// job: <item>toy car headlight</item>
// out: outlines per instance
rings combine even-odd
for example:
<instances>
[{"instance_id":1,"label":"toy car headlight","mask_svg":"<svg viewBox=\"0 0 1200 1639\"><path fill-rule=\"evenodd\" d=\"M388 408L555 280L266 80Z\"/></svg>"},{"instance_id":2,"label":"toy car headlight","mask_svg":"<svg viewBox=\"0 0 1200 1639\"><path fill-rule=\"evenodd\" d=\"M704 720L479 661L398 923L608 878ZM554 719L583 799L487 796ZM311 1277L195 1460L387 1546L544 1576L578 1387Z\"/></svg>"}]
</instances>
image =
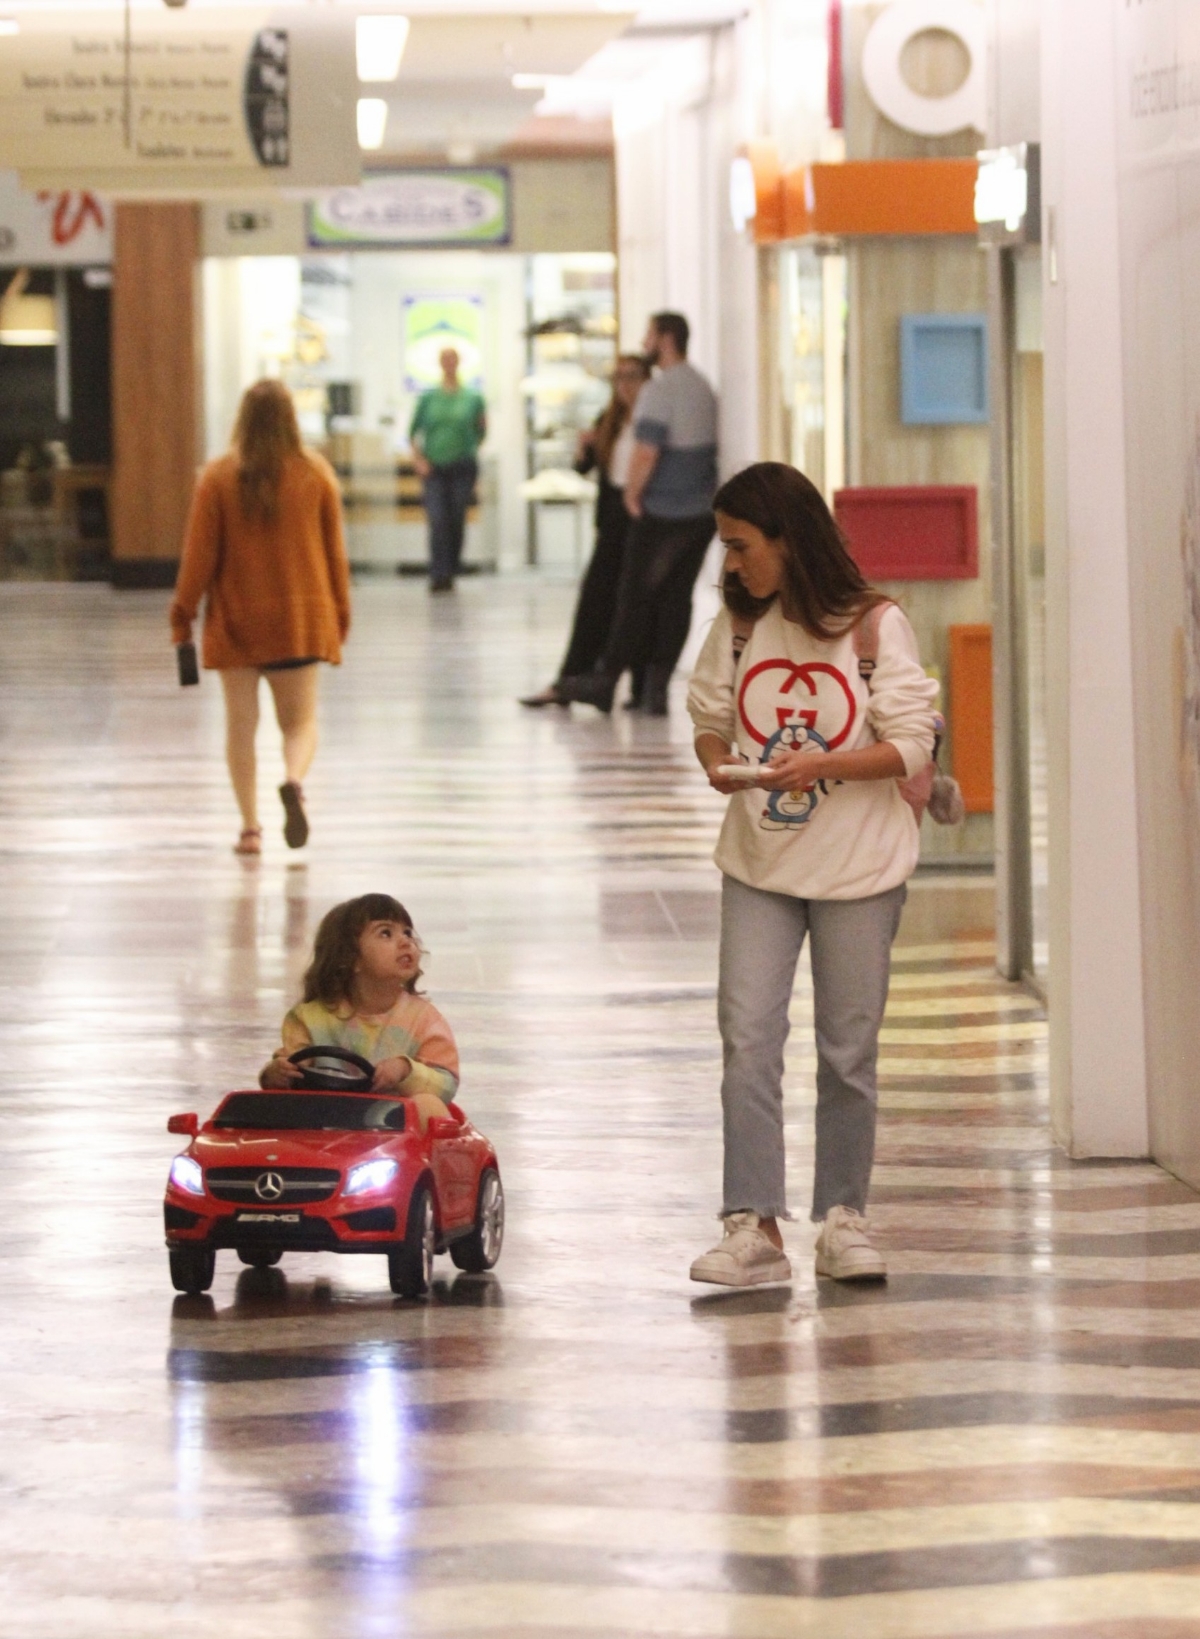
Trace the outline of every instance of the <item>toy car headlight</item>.
<instances>
[{"instance_id":1,"label":"toy car headlight","mask_svg":"<svg viewBox=\"0 0 1200 1639\"><path fill-rule=\"evenodd\" d=\"M170 1180L175 1187L189 1194L204 1195L204 1187L202 1170L198 1162L189 1156L181 1154L174 1158L170 1171Z\"/></svg>"},{"instance_id":2,"label":"toy car headlight","mask_svg":"<svg viewBox=\"0 0 1200 1639\"><path fill-rule=\"evenodd\" d=\"M397 1173L399 1167L394 1159L381 1158L362 1163L352 1168L348 1174L343 1194L350 1195L381 1188L390 1183Z\"/></svg>"}]
</instances>

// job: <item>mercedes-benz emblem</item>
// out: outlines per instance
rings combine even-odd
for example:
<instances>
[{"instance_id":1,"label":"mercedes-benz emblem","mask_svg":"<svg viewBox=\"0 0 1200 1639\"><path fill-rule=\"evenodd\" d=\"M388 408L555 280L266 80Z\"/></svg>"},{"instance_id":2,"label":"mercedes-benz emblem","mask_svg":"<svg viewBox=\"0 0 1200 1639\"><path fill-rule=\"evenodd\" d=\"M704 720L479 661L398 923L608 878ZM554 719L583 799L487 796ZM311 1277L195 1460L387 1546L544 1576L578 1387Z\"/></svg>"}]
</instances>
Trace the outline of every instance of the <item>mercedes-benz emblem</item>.
<instances>
[{"instance_id":1,"label":"mercedes-benz emblem","mask_svg":"<svg viewBox=\"0 0 1200 1639\"><path fill-rule=\"evenodd\" d=\"M254 1189L257 1196L261 1199L267 1201L278 1201L284 1195L284 1181L278 1172L268 1171L261 1174L255 1182Z\"/></svg>"}]
</instances>

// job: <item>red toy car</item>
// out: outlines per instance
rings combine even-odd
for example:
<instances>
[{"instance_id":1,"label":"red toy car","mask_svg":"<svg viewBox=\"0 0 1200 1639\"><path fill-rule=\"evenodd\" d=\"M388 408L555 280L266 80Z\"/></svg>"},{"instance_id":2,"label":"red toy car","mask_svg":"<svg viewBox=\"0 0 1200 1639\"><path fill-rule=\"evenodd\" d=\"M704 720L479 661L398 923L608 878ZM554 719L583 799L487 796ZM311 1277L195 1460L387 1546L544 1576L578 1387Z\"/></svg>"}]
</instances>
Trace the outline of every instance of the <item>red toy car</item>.
<instances>
[{"instance_id":1,"label":"red toy car","mask_svg":"<svg viewBox=\"0 0 1200 1639\"><path fill-rule=\"evenodd\" d=\"M168 1131L190 1135L192 1142L172 1163L163 1208L172 1282L177 1290L195 1295L211 1287L217 1249L230 1248L249 1266L270 1267L288 1250L387 1254L391 1289L412 1298L428 1290L434 1254L447 1249L458 1268L475 1273L492 1268L500 1256L504 1226L504 1198L495 1150L454 1103L421 1134L406 1099L369 1091L374 1069L367 1060L341 1048L308 1046L290 1056L297 1066L333 1059L353 1066L354 1074L336 1068L308 1069L293 1089L230 1092L202 1128L195 1113L170 1117Z\"/></svg>"}]
</instances>

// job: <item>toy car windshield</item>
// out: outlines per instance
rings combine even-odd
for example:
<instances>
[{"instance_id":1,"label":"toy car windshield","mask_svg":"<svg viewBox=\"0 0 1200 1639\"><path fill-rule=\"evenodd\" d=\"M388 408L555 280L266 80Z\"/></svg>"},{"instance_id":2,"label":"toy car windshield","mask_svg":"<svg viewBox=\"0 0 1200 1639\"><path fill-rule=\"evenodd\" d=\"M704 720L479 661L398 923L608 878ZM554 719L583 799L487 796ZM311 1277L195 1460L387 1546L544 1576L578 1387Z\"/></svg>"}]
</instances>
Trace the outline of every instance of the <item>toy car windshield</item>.
<instances>
[{"instance_id":1,"label":"toy car windshield","mask_svg":"<svg viewBox=\"0 0 1200 1639\"><path fill-rule=\"evenodd\" d=\"M225 1099L213 1119L213 1126L219 1128L274 1130L403 1131L405 1126L405 1102L398 1099L385 1099L329 1093L280 1091L234 1093Z\"/></svg>"}]
</instances>

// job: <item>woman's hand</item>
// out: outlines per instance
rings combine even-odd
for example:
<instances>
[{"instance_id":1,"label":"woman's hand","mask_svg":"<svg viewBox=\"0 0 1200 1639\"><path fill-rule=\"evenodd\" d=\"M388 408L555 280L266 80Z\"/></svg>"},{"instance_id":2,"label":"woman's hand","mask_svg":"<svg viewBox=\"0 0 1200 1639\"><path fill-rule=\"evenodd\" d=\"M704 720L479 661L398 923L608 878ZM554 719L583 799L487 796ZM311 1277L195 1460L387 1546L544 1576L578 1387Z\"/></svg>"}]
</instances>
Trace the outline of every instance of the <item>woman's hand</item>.
<instances>
[{"instance_id":1,"label":"woman's hand","mask_svg":"<svg viewBox=\"0 0 1200 1639\"><path fill-rule=\"evenodd\" d=\"M191 618L179 603L173 602L170 608L169 619L173 642L177 645L187 642L191 640L193 623Z\"/></svg>"},{"instance_id":2,"label":"woman's hand","mask_svg":"<svg viewBox=\"0 0 1200 1639\"><path fill-rule=\"evenodd\" d=\"M428 477L432 469L431 463L421 451L415 449L412 454L412 464L418 476L423 479Z\"/></svg>"},{"instance_id":3,"label":"woman's hand","mask_svg":"<svg viewBox=\"0 0 1200 1639\"><path fill-rule=\"evenodd\" d=\"M831 754L814 750L810 752L794 750L775 753L769 763L763 766L758 783L762 789L781 791L801 791L811 788L821 780L835 777L829 766L832 760Z\"/></svg>"},{"instance_id":4,"label":"woman's hand","mask_svg":"<svg viewBox=\"0 0 1200 1639\"><path fill-rule=\"evenodd\" d=\"M398 1090L412 1073L413 1065L412 1059L404 1055L398 1055L381 1061L376 1067L371 1090L377 1092Z\"/></svg>"},{"instance_id":5,"label":"woman's hand","mask_svg":"<svg viewBox=\"0 0 1200 1639\"><path fill-rule=\"evenodd\" d=\"M753 781L731 778L718 772L719 767L746 760L727 750L723 755L705 764L705 772L712 788L721 794L728 796L757 786L758 780Z\"/></svg>"},{"instance_id":6,"label":"woman's hand","mask_svg":"<svg viewBox=\"0 0 1200 1639\"><path fill-rule=\"evenodd\" d=\"M746 782L732 780L716 772L721 766L744 761L740 756L722 736L714 732L707 731L697 736L694 749L711 786L722 795L728 796L746 788Z\"/></svg>"},{"instance_id":7,"label":"woman's hand","mask_svg":"<svg viewBox=\"0 0 1200 1639\"><path fill-rule=\"evenodd\" d=\"M300 1080L303 1074L302 1067L289 1063L289 1050L285 1047L279 1047L260 1073L259 1082L261 1087L271 1089L285 1089L291 1087Z\"/></svg>"}]
</instances>

